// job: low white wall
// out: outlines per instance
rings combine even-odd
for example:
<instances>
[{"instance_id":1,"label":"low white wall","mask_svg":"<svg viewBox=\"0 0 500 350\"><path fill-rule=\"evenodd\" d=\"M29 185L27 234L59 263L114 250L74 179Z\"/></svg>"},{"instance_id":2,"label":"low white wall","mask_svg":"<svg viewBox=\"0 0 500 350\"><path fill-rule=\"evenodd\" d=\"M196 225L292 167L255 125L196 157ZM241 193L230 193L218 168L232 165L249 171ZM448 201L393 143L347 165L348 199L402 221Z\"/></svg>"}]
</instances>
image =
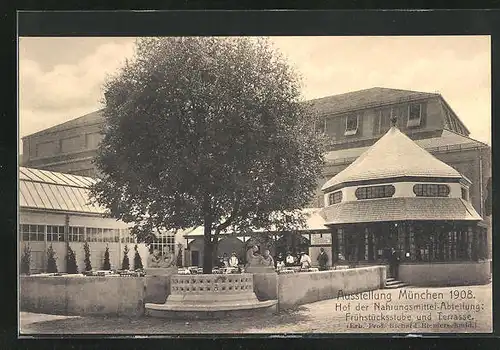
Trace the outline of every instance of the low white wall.
<instances>
[{"instance_id":1,"label":"low white wall","mask_svg":"<svg viewBox=\"0 0 500 350\"><path fill-rule=\"evenodd\" d=\"M279 309L286 309L293 308L299 305L338 297L340 290L345 295L357 293L381 288L385 286L386 276L386 266L372 266L368 267L340 270L333 270L317 272L305 272L290 274L284 274L278 275L274 273L262 274L254 274L254 289L255 293L260 300L265 300L278 299L278 303Z\"/></svg>"},{"instance_id":2,"label":"low white wall","mask_svg":"<svg viewBox=\"0 0 500 350\"><path fill-rule=\"evenodd\" d=\"M481 261L479 262L459 262L437 263L429 263L401 264L399 267L399 272L398 276L399 280L403 281L411 285L418 286L443 286L464 285L485 284L490 281L491 271L490 261Z\"/></svg>"},{"instance_id":3,"label":"low white wall","mask_svg":"<svg viewBox=\"0 0 500 350\"><path fill-rule=\"evenodd\" d=\"M44 277L40 276L20 276L20 307L22 311L28 311L42 313L68 315L98 315L121 316L141 316L144 312L145 286L145 277L89 277L73 275L73 276Z\"/></svg>"}]
</instances>

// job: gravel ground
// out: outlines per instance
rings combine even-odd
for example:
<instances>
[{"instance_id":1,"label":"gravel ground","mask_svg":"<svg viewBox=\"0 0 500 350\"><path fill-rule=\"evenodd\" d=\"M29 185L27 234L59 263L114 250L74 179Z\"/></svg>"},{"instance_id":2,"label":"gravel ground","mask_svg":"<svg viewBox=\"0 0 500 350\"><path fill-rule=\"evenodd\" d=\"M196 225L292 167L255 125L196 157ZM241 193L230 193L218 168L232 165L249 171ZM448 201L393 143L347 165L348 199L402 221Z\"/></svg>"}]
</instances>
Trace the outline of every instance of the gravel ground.
<instances>
[{"instance_id":1,"label":"gravel ground","mask_svg":"<svg viewBox=\"0 0 500 350\"><path fill-rule=\"evenodd\" d=\"M133 334L139 335L162 334L203 334L280 333L488 333L492 332L492 283L481 286L446 288L410 288L374 291L370 300L350 300L330 299L300 306L295 310L283 312L265 318L256 316L226 320L194 321L169 320L144 317L135 319L95 317L74 317L37 314L22 312L20 316L21 334ZM406 305L413 308L417 305L437 305L441 307L443 302L447 305L452 305L456 310L439 310L441 315L436 311L395 310L389 311L374 310L374 302L386 304L384 300L375 300L373 296L385 294L390 306ZM407 295L425 292L442 293L443 298L422 300L417 300L404 297L400 299L401 291L407 291ZM396 320L371 321L356 319L357 314L365 316L369 314L386 317L397 316ZM452 299L450 291L462 291L463 298ZM478 307L479 311L465 311L460 309L465 303L469 307ZM339 303L345 308L350 304L350 311L335 310ZM420 316L431 317L426 320L416 320ZM456 320L462 317L472 317L472 320ZM346 320L347 312L354 317ZM366 310L356 311L357 306Z\"/></svg>"}]
</instances>

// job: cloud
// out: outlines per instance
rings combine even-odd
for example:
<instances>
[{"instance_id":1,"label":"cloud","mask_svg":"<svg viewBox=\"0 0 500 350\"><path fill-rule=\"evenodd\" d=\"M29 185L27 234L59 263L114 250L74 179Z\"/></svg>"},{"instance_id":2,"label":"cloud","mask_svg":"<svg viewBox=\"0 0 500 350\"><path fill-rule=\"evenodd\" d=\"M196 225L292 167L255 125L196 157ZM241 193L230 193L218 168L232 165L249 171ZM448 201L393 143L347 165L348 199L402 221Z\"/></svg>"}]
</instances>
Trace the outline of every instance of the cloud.
<instances>
[{"instance_id":1,"label":"cloud","mask_svg":"<svg viewBox=\"0 0 500 350\"><path fill-rule=\"evenodd\" d=\"M73 64L57 64L45 72L37 61L21 58L19 62L19 124L21 137L93 111L100 108L101 88L107 74L112 74L123 64L126 57L130 57L133 53L133 42L120 44L114 43L102 44L89 54Z\"/></svg>"},{"instance_id":2,"label":"cloud","mask_svg":"<svg viewBox=\"0 0 500 350\"><path fill-rule=\"evenodd\" d=\"M303 77L304 97L309 99L348 92L377 86L431 92L439 91L470 130L472 137L491 144L491 77L490 42L489 37L455 37L429 36L425 37L275 37L271 38L276 48L280 50ZM20 137L32 133L93 111L100 108L101 87L107 74L113 73L133 52L134 40L118 42L101 38L90 51L85 48L88 42L95 39L81 38L77 40L60 41L56 47L54 39L44 39L41 52L54 51L50 57L56 64L47 69L41 62L45 59L36 55L20 57L19 67L20 91ZM65 64L58 63L57 54L70 44L79 49L73 56L78 58L67 59Z\"/></svg>"}]
</instances>

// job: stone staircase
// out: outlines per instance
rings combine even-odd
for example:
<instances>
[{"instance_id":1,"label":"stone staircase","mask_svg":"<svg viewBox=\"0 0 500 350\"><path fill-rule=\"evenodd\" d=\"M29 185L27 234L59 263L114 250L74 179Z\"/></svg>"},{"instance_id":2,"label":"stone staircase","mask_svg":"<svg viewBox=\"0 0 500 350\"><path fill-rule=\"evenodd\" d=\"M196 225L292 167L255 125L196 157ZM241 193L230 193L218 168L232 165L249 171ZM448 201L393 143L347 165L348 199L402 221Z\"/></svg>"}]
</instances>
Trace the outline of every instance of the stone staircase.
<instances>
[{"instance_id":1,"label":"stone staircase","mask_svg":"<svg viewBox=\"0 0 500 350\"><path fill-rule=\"evenodd\" d=\"M408 286L408 284L404 282L396 280L395 278L389 277L386 279L385 289L395 289L404 287Z\"/></svg>"}]
</instances>

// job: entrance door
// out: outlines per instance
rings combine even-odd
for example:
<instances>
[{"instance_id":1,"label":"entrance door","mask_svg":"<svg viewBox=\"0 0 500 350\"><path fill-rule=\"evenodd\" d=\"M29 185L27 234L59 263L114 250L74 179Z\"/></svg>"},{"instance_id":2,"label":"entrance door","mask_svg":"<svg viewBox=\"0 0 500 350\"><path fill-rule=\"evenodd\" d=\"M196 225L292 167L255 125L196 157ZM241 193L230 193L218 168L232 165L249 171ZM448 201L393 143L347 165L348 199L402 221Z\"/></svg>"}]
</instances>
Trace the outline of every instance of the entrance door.
<instances>
[{"instance_id":1,"label":"entrance door","mask_svg":"<svg viewBox=\"0 0 500 350\"><path fill-rule=\"evenodd\" d=\"M199 266L199 251L191 251L191 266Z\"/></svg>"},{"instance_id":2,"label":"entrance door","mask_svg":"<svg viewBox=\"0 0 500 350\"><path fill-rule=\"evenodd\" d=\"M388 237L386 251L387 266L388 268L387 273L387 277L397 278L398 273L396 270L399 266L392 254L392 249L396 249L396 254L399 254L398 239L398 228L395 224L391 223L389 225L388 232L389 236Z\"/></svg>"}]
</instances>

